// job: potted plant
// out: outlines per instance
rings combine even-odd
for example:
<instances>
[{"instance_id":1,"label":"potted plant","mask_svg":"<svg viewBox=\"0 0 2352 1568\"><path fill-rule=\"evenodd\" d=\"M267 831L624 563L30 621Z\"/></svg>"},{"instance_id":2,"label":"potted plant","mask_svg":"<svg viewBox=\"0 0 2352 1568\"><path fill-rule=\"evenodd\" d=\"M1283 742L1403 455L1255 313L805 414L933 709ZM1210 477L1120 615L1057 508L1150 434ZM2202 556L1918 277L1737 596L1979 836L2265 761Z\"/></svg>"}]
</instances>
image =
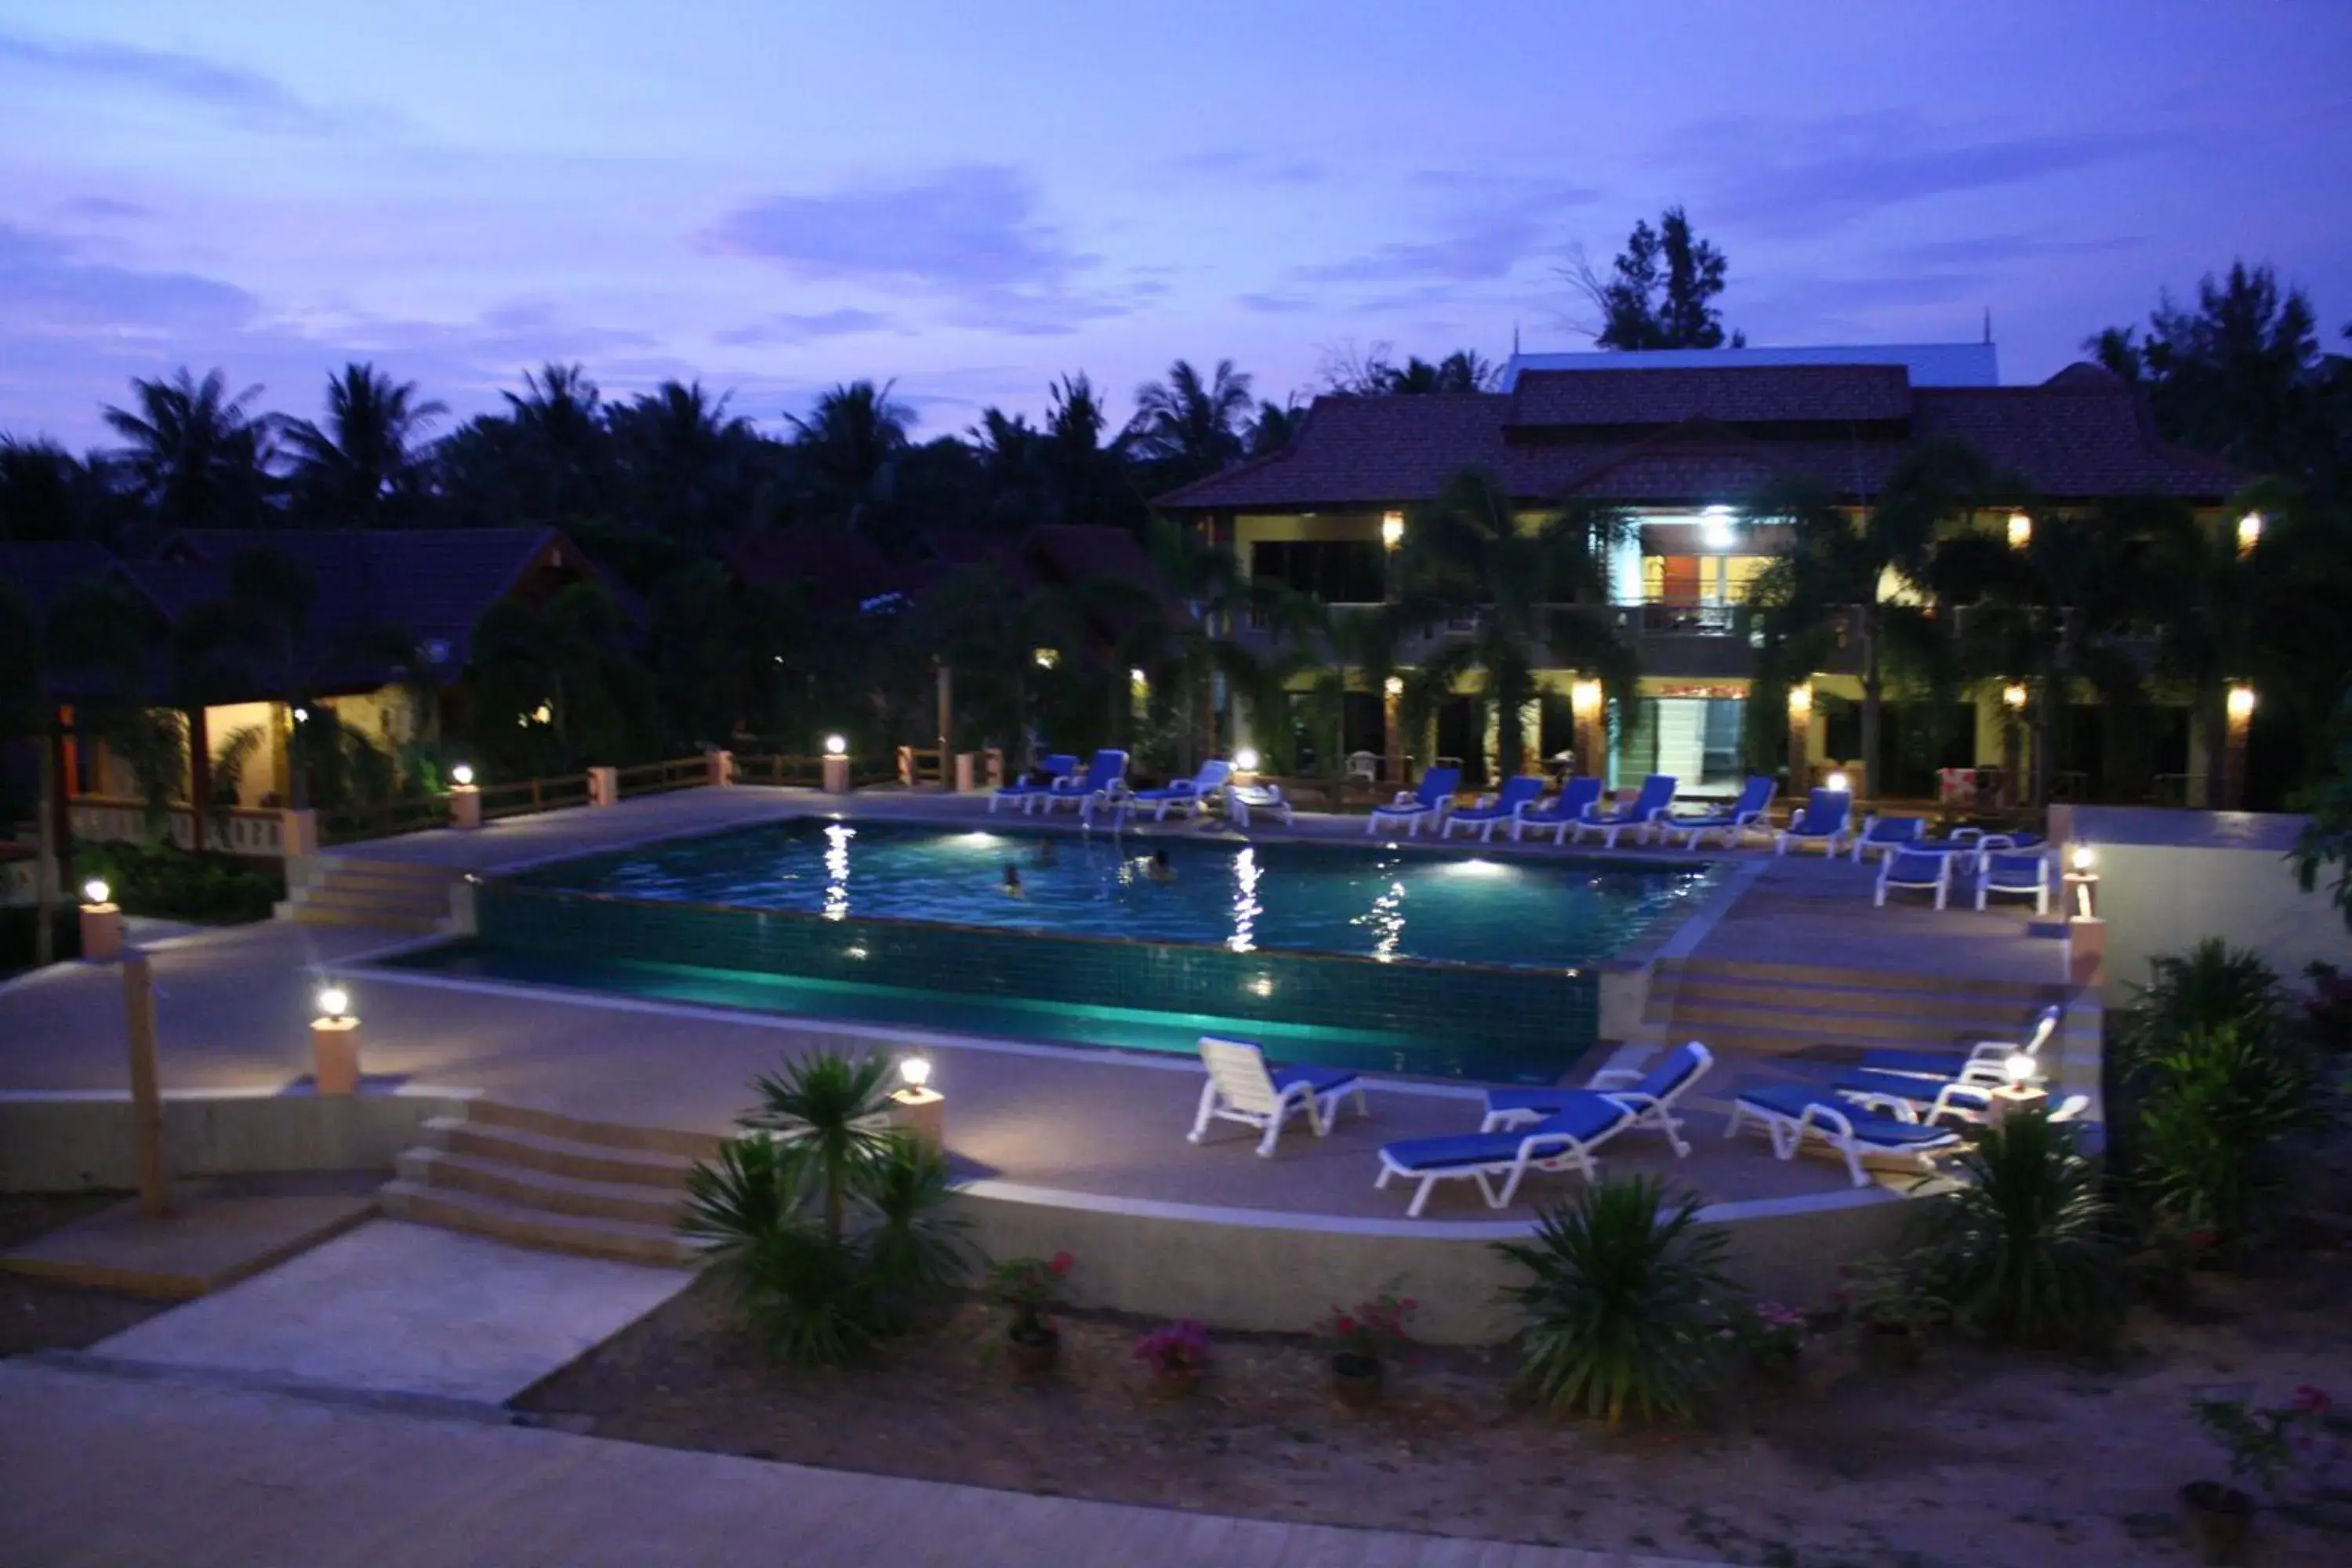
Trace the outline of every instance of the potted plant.
<instances>
[{"instance_id":1,"label":"potted plant","mask_svg":"<svg viewBox=\"0 0 2352 1568\"><path fill-rule=\"evenodd\" d=\"M986 1292L992 1300L1010 1309L1012 1315L1007 1331L1008 1356L1016 1373L1025 1377L1042 1377L1053 1369L1058 1358L1060 1335L1043 1316L1048 1309L1059 1305L1063 1284L1075 1261L1066 1250L1048 1258L1019 1258L991 1263Z\"/></svg>"},{"instance_id":2,"label":"potted plant","mask_svg":"<svg viewBox=\"0 0 2352 1568\"><path fill-rule=\"evenodd\" d=\"M1386 1290L1349 1310L1335 1306L1328 1316L1316 1323L1315 1333L1330 1341L1335 1348L1329 1361L1334 1391L1343 1404L1360 1410L1378 1404L1383 1392L1384 1350L1412 1343L1407 1325L1417 1313L1417 1301Z\"/></svg>"},{"instance_id":3,"label":"potted plant","mask_svg":"<svg viewBox=\"0 0 2352 1568\"><path fill-rule=\"evenodd\" d=\"M1806 1321L1803 1313L1773 1300L1759 1298L1735 1304L1727 1312L1723 1333L1756 1378L1762 1382L1785 1383L1793 1380L1806 1338Z\"/></svg>"},{"instance_id":4,"label":"potted plant","mask_svg":"<svg viewBox=\"0 0 2352 1568\"><path fill-rule=\"evenodd\" d=\"M2333 1400L2323 1389L2305 1384L2284 1405L2255 1406L2246 1398L2193 1397L2190 1407L2200 1426L2228 1453L2231 1480L2251 1479L2266 1494L2276 1496L2294 1479L2311 1487L2326 1486L2345 1455L2347 1422L2332 1414ZM2251 1531L2256 1503L2253 1496L2235 1486L2204 1479L2183 1485L2179 1496L2188 1533L2205 1563L2227 1563L2240 1561Z\"/></svg>"},{"instance_id":5,"label":"potted plant","mask_svg":"<svg viewBox=\"0 0 2352 1568\"><path fill-rule=\"evenodd\" d=\"M1178 1397L1191 1393L1211 1360L1206 1325L1195 1320L1181 1320L1151 1331L1138 1341L1132 1354L1150 1369L1152 1392L1163 1397Z\"/></svg>"},{"instance_id":6,"label":"potted plant","mask_svg":"<svg viewBox=\"0 0 2352 1568\"><path fill-rule=\"evenodd\" d=\"M1848 1287L1840 1293L1859 1330L1864 1357L1885 1370L1907 1371L1919 1365L1927 1336L1950 1319L1949 1306L1923 1289L1901 1261L1874 1261L1848 1267Z\"/></svg>"}]
</instances>

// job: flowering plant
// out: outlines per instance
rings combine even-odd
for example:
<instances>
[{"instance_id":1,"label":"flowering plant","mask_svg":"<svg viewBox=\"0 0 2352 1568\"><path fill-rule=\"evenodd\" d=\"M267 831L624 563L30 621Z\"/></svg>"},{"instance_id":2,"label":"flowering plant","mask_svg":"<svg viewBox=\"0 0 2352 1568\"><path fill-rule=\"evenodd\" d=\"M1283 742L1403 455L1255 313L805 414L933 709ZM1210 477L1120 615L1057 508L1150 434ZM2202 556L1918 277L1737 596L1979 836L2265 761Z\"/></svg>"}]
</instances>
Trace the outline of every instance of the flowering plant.
<instances>
[{"instance_id":1,"label":"flowering plant","mask_svg":"<svg viewBox=\"0 0 2352 1568\"><path fill-rule=\"evenodd\" d=\"M1059 1302L1062 1286L1075 1261L1071 1254L1063 1250L1048 1259L1020 1258L993 1262L990 1266L987 1293L993 1300L1013 1309L1013 1318L1010 1330L1016 1335L1034 1334L1043 1330L1042 1312Z\"/></svg>"},{"instance_id":2,"label":"flowering plant","mask_svg":"<svg viewBox=\"0 0 2352 1568\"><path fill-rule=\"evenodd\" d=\"M1950 1305L1923 1288L1899 1261L1868 1261L1849 1265L1841 1271L1848 1282L1832 1297L1865 1328L1921 1337L1950 1321Z\"/></svg>"},{"instance_id":3,"label":"flowering plant","mask_svg":"<svg viewBox=\"0 0 2352 1568\"><path fill-rule=\"evenodd\" d=\"M1134 1358L1149 1365L1155 1374L1165 1377L1197 1373L1206 1368L1211 1360L1207 1327L1197 1320L1183 1320L1157 1328L1140 1338L1133 1350Z\"/></svg>"},{"instance_id":4,"label":"flowering plant","mask_svg":"<svg viewBox=\"0 0 2352 1568\"><path fill-rule=\"evenodd\" d=\"M1727 1311L1723 1336L1730 1340L1750 1361L1760 1362L1791 1361L1801 1352L1807 1331L1804 1314L1773 1300L1760 1299L1737 1303Z\"/></svg>"},{"instance_id":5,"label":"flowering plant","mask_svg":"<svg viewBox=\"0 0 2352 1568\"><path fill-rule=\"evenodd\" d=\"M2200 1425L2229 1454L2231 1479L2251 1477L2267 1492L2276 1494L2291 1475L2300 1473L2312 1487L2325 1486L2346 1454L2345 1419L2331 1415L2334 1401L2325 1390L2308 1384L2298 1386L2286 1405L2257 1407L2245 1398L2193 1398L2190 1406Z\"/></svg>"},{"instance_id":6,"label":"flowering plant","mask_svg":"<svg viewBox=\"0 0 2352 1568\"><path fill-rule=\"evenodd\" d=\"M1378 1362L1386 1348L1412 1343L1408 1326L1419 1309L1413 1298L1401 1298L1392 1291L1385 1290L1350 1310L1337 1306L1313 1327L1315 1334L1333 1341L1339 1352Z\"/></svg>"}]
</instances>

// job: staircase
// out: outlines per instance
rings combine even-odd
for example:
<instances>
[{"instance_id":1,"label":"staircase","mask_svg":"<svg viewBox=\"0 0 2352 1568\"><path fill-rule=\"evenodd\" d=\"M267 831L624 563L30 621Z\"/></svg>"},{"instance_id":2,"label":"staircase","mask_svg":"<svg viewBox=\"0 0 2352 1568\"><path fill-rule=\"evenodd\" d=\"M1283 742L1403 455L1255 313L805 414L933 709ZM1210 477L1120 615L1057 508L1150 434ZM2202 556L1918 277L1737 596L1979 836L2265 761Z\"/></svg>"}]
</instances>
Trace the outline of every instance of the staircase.
<instances>
[{"instance_id":1,"label":"staircase","mask_svg":"<svg viewBox=\"0 0 2352 1568\"><path fill-rule=\"evenodd\" d=\"M309 866L309 879L289 889L289 898L276 908L278 916L302 923L363 926L421 933L442 930L451 912L451 889L463 873L448 868L386 859L370 859L343 853L319 857Z\"/></svg>"},{"instance_id":2,"label":"staircase","mask_svg":"<svg viewBox=\"0 0 2352 1568\"><path fill-rule=\"evenodd\" d=\"M1702 960L1664 960L1655 968L1644 1030L1671 1040L1698 1039L1711 1047L1762 1057L1792 1056L1846 1061L1871 1048L1940 1049L1988 1039L2021 1040L2036 1010L2069 999L2063 986L1889 971ZM2086 1004L2094 1039L2097 1026L2095 1004ZM2063 1031L2074 1034L2079 1021L2069 1016Z\"/></svg>"},{"instance_id":3,"label":"staircase","mask_svg":"<svg viewBox=\"0 0 2352 1568\"><path fill-rule=\"evenodd\" d=\"M685 1200L684 1179L694 1161L710 1156L719 1141L712 1136L584 1120L496 1101L474 1101L465 1116L436 1117L425 1122L425 1142L397 1156L395 1177L378 1194L386 1213L524 1246L645 1264L677 1264L690 1260L697 1250L674 1231Z\"/></svg>"}]
</instances>

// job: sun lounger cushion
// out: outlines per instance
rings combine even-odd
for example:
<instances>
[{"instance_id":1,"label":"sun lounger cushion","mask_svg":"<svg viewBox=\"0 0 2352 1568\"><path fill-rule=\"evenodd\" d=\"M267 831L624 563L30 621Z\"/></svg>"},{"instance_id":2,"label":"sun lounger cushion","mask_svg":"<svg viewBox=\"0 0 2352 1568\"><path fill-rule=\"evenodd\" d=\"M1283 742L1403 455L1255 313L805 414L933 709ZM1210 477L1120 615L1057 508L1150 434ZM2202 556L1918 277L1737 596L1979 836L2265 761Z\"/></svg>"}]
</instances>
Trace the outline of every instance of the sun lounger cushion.
<instances>
[{"instance_id":1,"label":"sun lounger cushion","mask_svg":"<svg viewBox=\"0 0 2352 1568\"><path fill-rule=\"evenodd\" d=\"M1574 1100L1544 1121L1501 1132L1460 1134L1399 1142L1386 1145L1383 1152L1392 1163L1412 1173L1500 1163L1514 1161L1527 1139L1561 1133L1588 1143L1627 1117L1626 1110L1592 1090L1573 1090Z\"/></svg>"},{"instance_id":2,"label":"sun lounger cushion","mask_svg":"<svg viewBox=\"0 0 2352 1568\"><path fill-rule=\"evenodd\" d=\"M1946 1143L1954 1136L1948 1129L1906 1122L1863 1110L1811 1088L1791 1084L1769 1084L1742 1089L1735 1098L1792 1119L1801 1118L1809 1106L1820 1104L1835 1110L1852 1125L1855 1138L1863 1143L1888 1147Z\"/></svg>"}]
</instances>

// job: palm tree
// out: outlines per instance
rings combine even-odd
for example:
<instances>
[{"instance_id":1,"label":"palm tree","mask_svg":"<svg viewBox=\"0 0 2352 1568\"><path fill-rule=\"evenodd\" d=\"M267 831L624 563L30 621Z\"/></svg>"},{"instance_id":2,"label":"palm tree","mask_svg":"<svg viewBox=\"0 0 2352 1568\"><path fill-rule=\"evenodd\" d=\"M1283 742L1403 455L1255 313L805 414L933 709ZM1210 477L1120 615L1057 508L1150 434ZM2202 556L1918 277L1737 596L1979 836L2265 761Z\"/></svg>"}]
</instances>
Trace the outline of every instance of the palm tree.
<instances>
[{"instance_id":1,"label":"palm tree","mask_svg":"<svg viewBox=\"0 0 2352 1568\"><path fill-rule=\"evenodd\" d=\"M836 385L820 396L807 418L788 414L809 480L811 497L826 521L837 526L873 531L893 497L896 468L908 448L913 413L890 396L892 384L861 381Z\"/></svg>"},{"instance_id":2,"label":"palm tree","mask_svg":"<svg viewBox=\"0 0 2352 1568\"><path fill-rule=\"evenodd\" d=\"M477 698L477 739L506 749L532 767L572 767L584 755L616 756L630 747L645 698L646 670L621 652L621 641L630 624L617 602L597 583L573 582L540 605L509 596L486 609L476 627L471 667ZM541 733L552 738L552 753L529 742Z\"/></svg>"},{"instance_id":3,"label":"palm tree","mask_svg":"<svg viewBox=\"0 0 2352 1568\"><path fill-rule=\"evenodd\" d=\"M751 521L759 439L746 418L728 414L729 396L711 397L699 384L667 380L654 391L608 411L607 424L628 500L629 521L683 544L703 542Z\"/></svg>"},{"instance_id":4,"label":"palm tree","mask_svg":"<svg viewBox=\"0 0 2352 1568\"><path fill-rule=\"evenodd\" d=\"M1189 362L1179 359L1171 364L1166 381L1144 383L1137 392L1137 410L1125 433L1131 450L1159 468L1162 483L1181 483L1215 472L1245 455L1244 428L1253 410L1250 376L1237 372L1231 360L1220 360L1206 379Z\"/></svg>"},{"instance_id":5,"label":"palm tree","mask_svg":"<svg viewBox=\"0 0 2352 1568\"><path fill-rule=\"evenodd\" d=\"M1826 487L1807 479L1769 486L1744 509L1752 522L1785 525L1790 542L1751 590L1751 600L1764 610L1767 639L1800 646L1816 642L1839 625L1851 631L1861 650L1863 795L1875 799L1884 785L1881 739L1883 707L1890 667L1911 656L1931 658L1938 643L1933 619L1921 597L1888 599L1881 593L1889 577L1912 586L1926 583L1939 525L2004 492L2015 496L2022 487L1992 475L1979 456L1958 443L1932 442L1910 449L1897 464L1876 500L1858 521L1848 516Z\"/></svg>"},{"instance_id":6,"label":"palm tree","mask_svg":"<svg viewBox=\"0 0 2352 1568\"><path fill-rule=\"evenodd\" d=\"M901 1135L887 1124L893 1070L889 1058L877 1055L854 1059L827 1051L789 1063L779 1072L754 1080L761 1104L740 1119L743 1126L777 1134L780 1156L788 1167L798 1167L819 1186L824 1238L836 1247L843 1239L847 1199L860 1189L860 1175L887 1157Z\"/></svg>"},{"instance_id":7,"label":"palm tree","mask_svg":"<svg viewBox=\"0 0 2352 1568\"><path fill-rule=\"evenodd\" d=\"M248 416L245 405L263 390L257 384L229 396L222 371L215 369L198 383L184 366L171 381L132 380L135 409L107 406L103 419L126 443L116 455L159 525L166 529L240 525L253 521L265 505L275 416Z\"/></svg>"},{"instance_id":8,"label":"palm tree","mask_svg":"<svg viewBox=\"0 0 2352 1568\"><path fill-rule=\"evenodd\" d=\"M66 541L98 538L101 531L96 495L99 477L56 442L45 439L24 440L0 434L0 542Z\"/></svg>"},{"instance_id":9,"label":"palm tree","mask_svg":"<svg viewBox=\"0 0 2352 1568\"><path fill-rule=\"evenodd\" d=\"M1637 673L1636 658L1608 612L1608 552L1628 526L1621 513L1602 508L1571 504L1528 530L1518 526L1513 500L1493 475L1470 469L1451 478L1433 502L1410 510L1399 566L1401 610L1409 620L1475 619L1475 627L1465 638L1441 646L1406 682L1412 708L1429 710L1470 673L1478 673L1483 695L1496 705L1499 763L1506 776L1522 770L1526 752L1524 708L1538 692L1538 669L1559 665L1595 674L1622 710L1630 710Z\"/></svg>"},{"instance_id":10,"label":"palm tree","mask_svg":"<svg viewBox=\"0 0 2352 1568\"><path fill-rule=\"evenodd\" d=\"M502 393L509 408L509 460L520 468L522 502L530 516L546 522L597 515L611 505L605 480L607 424L599 389L580 366L550 362L538 372L525 372L523 394Z\"/></svg>"},{"instance_id":11,"label":"palm tree","mask_svg":"<svg viewBox=\"0 0 2352 1568\"><path fill-rule=\"evenodd\" d=\"M363 528L381 523L391 498L415 480L420 458L415 441L447 406L437 400L416 400L416 383L396 383L369 363L353 362L328 380L326 429L304 419L286 423L286 438L295 456L297 489L320 514L335 522Z\"/></svg>"},{"instance_id":12,"label":"palm tree","mask_svg":"<svg viewBox=\"0 0 2352 1568\"><path fill-rule=\"evenodd\" d=\"M1219 745L1215 694L1219 681L1263 723L1286 717L1287 699L1276 671L1234 634L1260 611L1272 620L1296 617L1299 605L1283 584L1251 580L1230 548L1205 543L1196 531L1154 518L1146 541L1167 593L1158 596L1124 584L1094 584L1095 591L1128 623L1110 665L1114 679L1132 668L1145 670L1152 692L1169 706L1177 720L1178 769L1189 774L1202 754L1213 754Z\"/></svg>"}]
</instances>

